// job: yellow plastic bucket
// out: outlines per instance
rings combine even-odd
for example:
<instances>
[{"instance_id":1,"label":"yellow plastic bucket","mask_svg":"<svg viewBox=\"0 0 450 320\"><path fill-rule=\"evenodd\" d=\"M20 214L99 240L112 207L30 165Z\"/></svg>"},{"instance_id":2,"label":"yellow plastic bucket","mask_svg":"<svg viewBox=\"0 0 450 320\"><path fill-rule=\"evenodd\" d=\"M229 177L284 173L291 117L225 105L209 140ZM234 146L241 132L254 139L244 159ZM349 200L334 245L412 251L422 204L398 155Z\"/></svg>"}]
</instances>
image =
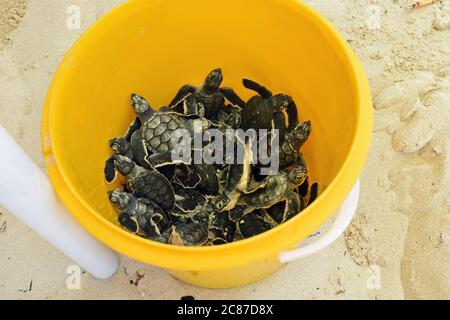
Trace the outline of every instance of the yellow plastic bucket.
<instances>
[{"instance_id":1,"label":"yellow plastic bucket","mask_svg":"<svg viewBox=\"0 0 450 320\"><path fill-rule=\"evenodd\" d=\"M362 169L367 154L371 131L371 98L364 72L352 50L326 20L302 3L291 0L232 0L222 1L200 0L132 0L114 10L85 33L66 55L51 85L46 102L42 127L43 147L50 177L58 196L79 222L98 239L118 252L137 260L169 270L177 278L202 287L232 287L258 281L282 267L279 254L296 246L329 218L350 192ZM284 92L293 96L299 107L301 120L312 120L313 134L303 149L313 178L320 182L320 196L313 204L292 220L270 231L243 241L215 247L180 247L161 244L143 239L124 231L117 223L117 214L108 201L106 194L112 187L105 184L103 174L104 161L111 153L106 141L114 136L122 136L134 117L130 107L130 94L134 92L146 96L153 106L163 106L169 102L181 85L187 83L200 84L206 73L216 67L222 67L225 77L225 85L235 88L242 97L249 98L252 93L242 88L241 79L247 77L261 82L276 92Z\"/></svg>"}]
</instances>

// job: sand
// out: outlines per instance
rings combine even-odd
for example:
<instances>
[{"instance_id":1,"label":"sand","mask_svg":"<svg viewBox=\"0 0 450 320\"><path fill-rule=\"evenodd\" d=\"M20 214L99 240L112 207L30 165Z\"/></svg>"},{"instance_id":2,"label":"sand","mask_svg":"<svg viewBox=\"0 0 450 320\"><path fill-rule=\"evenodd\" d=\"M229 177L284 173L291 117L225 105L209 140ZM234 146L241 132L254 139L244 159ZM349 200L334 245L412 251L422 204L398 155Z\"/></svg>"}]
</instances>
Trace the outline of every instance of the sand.
<instances>
[{"instance_id":1,"label":"sand","mask_svg":"<svg viewBox=\"0 0 450 320\"><path fill-rule=\"evenodd\" d=\"M231 290L205 290L180 283L159 269L122 258L120 271L108 281L97 281L86 273L82 274L81 290L68 290L66 286L67 269L72 263L10 214L0 208L0 240L2 247L0 258L0 298L30 299L34 298L65 299L89 298L178 299L186 294L205 299L275 298L280 299L411 299L450 298L450 143L450 33L449 28L450 2L443 1L419 10L410 10L411 0L378 1L310 0L305 1L331 20L355 50L363 63L373 91L375 119L372 144L367 165L362 174L362 192L357 216L343 236L329 248L310 258L292 263L276 274L257 284ZM122 1L42 0L0 0L0 123L11 133L37 163L44 169L39 140L40 118L47 87L58 64L67 49L86 27ZM81 6L83 20L80 31L66 29L66 8L73 4ZM377 18L377 11L380 15L379 28ZM319 234L308 240L313 241Z\"/></svg>"}]
</instances>

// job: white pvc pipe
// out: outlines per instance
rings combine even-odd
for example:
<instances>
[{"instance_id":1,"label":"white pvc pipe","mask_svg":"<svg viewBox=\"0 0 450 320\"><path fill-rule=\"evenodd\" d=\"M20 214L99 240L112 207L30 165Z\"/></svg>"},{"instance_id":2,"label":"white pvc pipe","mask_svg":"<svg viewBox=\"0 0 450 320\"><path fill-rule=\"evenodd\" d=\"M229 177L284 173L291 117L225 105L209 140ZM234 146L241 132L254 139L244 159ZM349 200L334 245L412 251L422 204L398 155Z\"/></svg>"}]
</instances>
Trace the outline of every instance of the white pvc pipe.
<instances>
[{"instance_id":1,"label":"white pvc pipe","mask_svg":"<svg viewBox=\"0 0 450 320\"><path fill-rule=\"evenodd\" d=\"M106 279L115 273L119 263L117 255L86 232L74 219L57 198L47 177L9 135L1 125L0 127L0 205L16 216L36 232L42 236L50 243L95 277L101 279Z\"/></svg>"},{"instance_id":2,"label":"white pvc pipe","mask_svg":"<svg viewBox=\"0 0 450 320\"><path fill-rule=\"evenodd\" d=\"M282 263L286 263L309 256L318 252L329 246L332 243L339 238L349 225L355 215L359 198L360 184L359 179L354 187L337 212L335 221L327 233L321 238L315 242L309 245L295 249L291 251L280 253L279 258Z\"/></svg>"}]
</instances>

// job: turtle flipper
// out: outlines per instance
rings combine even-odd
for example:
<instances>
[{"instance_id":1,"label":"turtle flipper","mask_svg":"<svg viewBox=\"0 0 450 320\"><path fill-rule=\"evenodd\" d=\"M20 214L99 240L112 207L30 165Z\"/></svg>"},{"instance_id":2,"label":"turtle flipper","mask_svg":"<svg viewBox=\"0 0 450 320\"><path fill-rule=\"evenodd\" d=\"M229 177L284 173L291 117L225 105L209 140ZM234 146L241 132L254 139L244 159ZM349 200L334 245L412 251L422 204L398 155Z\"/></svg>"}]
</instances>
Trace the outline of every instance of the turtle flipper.
<instances>
[{"instance_id":1,"label":"turtle flipper","mask_svg":"<svg viewBox=\"0 0 450 320\"><path fill-rule=\"evenodd\" d=\"M193 94L196 90L196 87L189 85L184 85L184 86L180 88L180 89L175 97L169 105L170 107L175 105L189 94Z\"/></svg>"},{"instance_id":2,"label":"turtle flipper","mask_svg":"<svg viewBox=\"0 0 450 320\"><path fill-rule=\"evenodd\" d=\"M242 108L244 108L246 104L244 100L243 100L237 95L233 89L226 87L224 87L219 89L223 96L234 105L236 105Z\"/></svg>"},{"instance_id":3,"label":"turtle flipper","mask_svg":"<svg viewBox=\"0 0 450 320\"><path fill-rule=\"evenodd\" d=\"M291 191L287 193L286 198L286 203L284 212L283 221L284 222L290 219L299 213L302 209L302 202L299 196L296 192L292 191Z\"/></svg>"},{"instance_id":4,"label":"turtle flipper","mask_svg":"<svg viewBox=\"0 0 450 320\"><path fill-rule=\"evenodd\" d=\"M311 205L316 199L318 195L318 183L316 182L311 185L310 198L309 198L307 206Z\"/></svg>"},{"instance_id":5,"label":"turtle flipper","mask_svg":"<svg viewBox=\"0 0 450 320\"><path fill-rule=\"evenodd\" d=\"M147 162L146 159L148 155L147 149L141 137L140 131L136 131L132 136L130 141L133 158L137 164L144 167L148 169L150 169L150 167Z\"/></svg>"},{"instance_id":6,"label":"turtle flipper","mask_svg":"<svg viewBox=\"0 0 450 320\"><path fill-rule=\"evenodd\" d=\"M108 183L112 183L115 179L117 175L117 174L114 163L114 159L115 158L111 157L106 161L104 172L105 178Z\"/></svg>"},{"instance_id":7,"label":"turtle flipper","mask_svg":"<svg viewBox=\"0 0 450 320\"><path fill-rule=\"evenodd\" d=\"M136 118L134 122L131 125L125 135L124 139L129 142L130 142L133 134L140 129L141 125L141 122L139 118Z\"/></svg>"},{"instance_id":8,"label":"turtle flipper","mask_svg":"<svg viewBox=\"0 0 450 320\"><path fill-rule=\"evenodd\" d=\"M198 175L200 178L200 183L198 187L203 190L207 194L214 195L218 194L219 190L219 179L215 170L213 166L208 164L193 164L192 169L193 173Z\"/></svg>"},{"instance_id":9,"label":"turtle flipper","mask_svg":"<svg viewBox=\"0 0 450 320\"><path fill-rule=\"evenodd\" d=\"M273 96L273 93L265 87L252 80L247 79L243 79L243 85L248 89L252 90L256 92L262 97L265 99L269 98Z\"/></svg>"},{"instance_id":10,"label":"turtle flipper","mask_svg":"<svg viewBox=\"0 0 450 320\"><path fill-rule=\"evenodd\" d=\"M286 112L288 116L288 131L292 131L298 124L299 121L298 116L298 111L297 106L293 100L286 108Z\"/></svg>"},{"instance_id":11,"label":"turtle flipper","mask_svg":"<svg viewBox=\"0 0 450 320\"><path fill-rule=\"evenodd\" d=\"M285 117L283 113L284 112L276 112L274 115L273 122L273 126L272 124L273 129L278 130L279 144L281 146L284 141L284 139L286 135L287 130L286 127Z\"/></svg>"},{"instance_id":12,"label":"turtle flipper","mask_svg":"<svg viewBox=\"0 0 450 320\"><path fill-rule=\"evenodd\" d=\"M265 210L257 210L245 216L245 217L236 223L237 229L240 234L244 239L249 238L267 231L275 227L273 219L269 216Z\"/></svg>"},{"instance_id":13,"label":"turtle flipper","mask_svg":"<svg viewBox=\"0 0 450 320\"><path fill-rule=\"evenodd\" d=\"M300 185L297 189L299 195L304 198L305 197L307 196L309 187L309 178L307 178L302 185Z\"/></svg>"},{"instance_id":14,"label":"turtle flipper","mask_svg":"<svg viewBox=\"0 0 450 320\"><path fill-rule=\"evenodd\" d=\"M129 212L124 211L122 212L121 212L118 218L119 223L126 229L131 232L134 233L138 233L139 229L139 226L137 220L128 213Z\"/></svg>"},{"instance_id":15,"label":"turtle flipper","mask_svg":"<svg viewBox=\"0 0 450 320\"><path fill-rule=\"evenodd\" d=\"M204 110L200 109L196 101L194 95L190 94L183 98L183 110L185 115L196 115L203 116L204 114Z\"/></svg>"}]
</instances>

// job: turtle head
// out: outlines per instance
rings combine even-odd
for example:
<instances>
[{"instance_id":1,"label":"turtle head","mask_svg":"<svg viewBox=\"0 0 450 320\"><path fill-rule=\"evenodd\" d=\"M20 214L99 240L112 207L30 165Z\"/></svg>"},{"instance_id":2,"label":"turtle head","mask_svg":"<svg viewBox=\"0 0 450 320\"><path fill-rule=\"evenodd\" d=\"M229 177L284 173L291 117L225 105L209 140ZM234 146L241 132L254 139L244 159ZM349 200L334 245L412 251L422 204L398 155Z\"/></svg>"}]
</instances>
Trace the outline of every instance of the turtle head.
<instances>
[{"instance_id":1,"label":"turtle head","mask_svg":"<svg viewBox=\"0 0 450 320\"><path fill-rule=\"evenodd\" d=\"M276 95L275 95L270 98L271 104L273 108L274 112L278 112L278 111L287 109L292 102L292 97L288 95L284 94L278 94Z\"/></svg>"},{"instance_id":2,"label":"turtle head","mask_svg":"<svg viewBox=\"0 0 450 320\"><path fill-rule=\"evenodd\" d=\"M300 165L296 165L289 173L289 182L292 186L297 187L304 183L304 182L307 178L308 174L306 167Z\"/></svg>"},{"instance_id":3,"label":"turtle head","mask_svg":"<svg viewBox=\"0 0 450 320\"><path fill-rule=\"evenodd\" d=\"M136 165L132 160L124 156L118 155L114 156L113 155L114 166L117 171L124 176L128 175L132 172Z\"/></svg>"},{"instance_id":4,"label":"turtle head","mask_svg":"<svg viewBox=\"0 0 450 320\"><path fill-rule=\"evenodd\" d=\"M115 154L120 155L126 154L129 148L129 143L123 138L114 138L109 141L109 145L114 152Z\"/></svg>"},{"instance_id":5,"label":"turtle head","mask_svg":"<svg viewBox=\"0 0 450 320\"><path fill-rule=\"evenodd\" d=\"M303 142L306 141L309 136L311 132L311 123L310 121L306 121L299 124L294 128L293 132L293 136L297 139Z\"/></svg>"},{"instance_id":6,"label":"turtle head","mask_svg":"<svg viewBox=\"0 0 450 320\"><path fill-rule=\"evenodd\" d=\"M227 207L230 202L230 199L224 194L220 195L215 199L214 205L215 209L219 212L221 212Z\"/></svg>"},{"instance_id":7,"label":"turtle head","mask_svg":"<svg viewBox=\"0 0 450 320\"><path fill-rule=\"evenodd\" d=\"M115 191L110 191L108 194L110 202L118 209L120 210L124 210L128 206L132 199L132 195L122 190L113 190Z\"/></svg>"},{"instance_id":8,"label":"turtle head","mask_svg":"<svg viewBox=\"0 0 450 320\"><path fill-rule=\"evenodd\" d=\"M292 97L287 95L288 94L281 94L283 93L275 95L275 98L277 98L279 102L280 108L283 109L287 109L292 102Z\"/></svg>"},{"instance_id":9,"label":"turtle head","mask_svg":"<svg viewBox=\"0 0 450 320\"><path fill-rule=\"evenodd\" d=\"M218 90L222 84L223 78L222 70L219 68L210 72L207 77L206 77L204 86L206 89L213 90Z\"/></svg>"},{"instance_id":10,"label":"turtle head","mask_svg":"<svg viewBox=\"0 0 450 320\"><path fill-rule=\"evenodd\" d=\"M151 109L151 107L149 103L147 102L145 98L136 94L132 94L131 98L132 100L132 107L134 111L138 116L143 114L149 110Z\"/></svg>"}]
</instances>

